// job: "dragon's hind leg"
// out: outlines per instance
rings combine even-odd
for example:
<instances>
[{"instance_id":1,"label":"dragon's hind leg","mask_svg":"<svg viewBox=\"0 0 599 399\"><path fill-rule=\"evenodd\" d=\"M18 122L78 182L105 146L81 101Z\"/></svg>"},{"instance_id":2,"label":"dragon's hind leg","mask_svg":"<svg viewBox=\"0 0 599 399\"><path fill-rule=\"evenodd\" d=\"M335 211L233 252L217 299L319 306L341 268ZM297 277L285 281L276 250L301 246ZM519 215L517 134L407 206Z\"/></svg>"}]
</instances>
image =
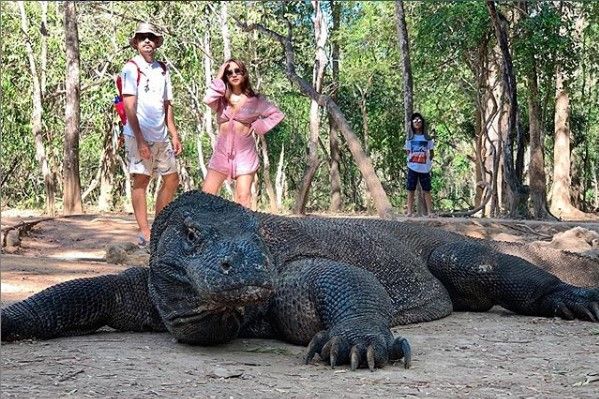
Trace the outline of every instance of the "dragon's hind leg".
<instances>
[{"instance_id":1,"label":"dragon's hind leg","mask_svg":"<svg viewBox=\"0 0 599 399\"><path fill-rule=\"evenodd\" d=\"M452 300L455 310L467 310L484 311L497 304L520 314L552 317L556 316L568 319L579 319L599 322L599 287L589 288L581 288L568 284L551 274L525 260L515 256L500 253L487 246L476 243L453 243L440 246L431 255L428 262L429 269L446 287Z\"/></svg>"}]
</instances>

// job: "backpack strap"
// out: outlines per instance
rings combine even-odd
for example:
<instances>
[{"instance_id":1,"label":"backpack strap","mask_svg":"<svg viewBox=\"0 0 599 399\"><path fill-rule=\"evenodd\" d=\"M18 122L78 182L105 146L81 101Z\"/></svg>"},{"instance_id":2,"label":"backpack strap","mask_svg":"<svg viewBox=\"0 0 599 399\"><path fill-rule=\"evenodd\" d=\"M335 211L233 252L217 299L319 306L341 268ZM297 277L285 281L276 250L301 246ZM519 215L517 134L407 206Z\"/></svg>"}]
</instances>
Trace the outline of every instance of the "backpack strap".
<instances>
[{"instance_id":1,"label":"backpack strap","mask_svg":"<svg viewBox=\"0 0 599 399\"><path fill-rule=\"evenodd\" d=\"M132 59L126 63L130 63L134 64L137 70L138 75L137 76L136 82L137 86L139 86L140 80L140 78L143 73L142 71L136 62ZM117 77L117 89L120 95L122 96L122 84L121 80L119 75L119 77ZM157 61L159 64L163 72L163 75L165 75L167 71L167 67L165 63L161 61Z\"/></svg>"},{"instance_id":2,"label":"backpack strap","mask_svg":"<svg viewBox=\"0 0 599 399\"><path fill-rule=\"evenodd\" d=\"M128 63L132 63L136 66L138 74L137 76L137 80L136 83L138 87L139 85L141 73L142 75L143 73L136 62L132 59L127 62Z\"/></svg>"}]
</instances>

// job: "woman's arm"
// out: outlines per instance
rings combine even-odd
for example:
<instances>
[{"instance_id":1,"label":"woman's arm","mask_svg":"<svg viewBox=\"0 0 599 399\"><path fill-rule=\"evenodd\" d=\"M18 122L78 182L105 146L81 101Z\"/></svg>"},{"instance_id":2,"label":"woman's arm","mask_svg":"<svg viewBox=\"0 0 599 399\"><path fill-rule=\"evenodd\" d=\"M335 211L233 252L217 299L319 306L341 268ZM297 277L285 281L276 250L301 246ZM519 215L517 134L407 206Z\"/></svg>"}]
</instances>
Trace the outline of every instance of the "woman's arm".
<instances>
[{"instance_id":1,"label":"woman's arm","mask_svg":"<svg viewBox=\"0 0 599 399\"><path fill-rule=\"evenodd\" d=\"M224 108L224 97L226 89L224 81L222 79L216 78L211 83L203 99L203 102L216 112L220 112L221 109Z\"/></svg>"},{"instance_id":2,"label":"woman's arm","mask_svg":"<svg viewBox=\"0 0 599 399\"><path fill-rule=\"evenodd\" d=\"M261 112L259 118L251 124L252 130L261 135L265 134L273 128L283 120L285 116L277 107L265 100L262 100L263 102L264 111Z\"/></svg>"}]
</instances>

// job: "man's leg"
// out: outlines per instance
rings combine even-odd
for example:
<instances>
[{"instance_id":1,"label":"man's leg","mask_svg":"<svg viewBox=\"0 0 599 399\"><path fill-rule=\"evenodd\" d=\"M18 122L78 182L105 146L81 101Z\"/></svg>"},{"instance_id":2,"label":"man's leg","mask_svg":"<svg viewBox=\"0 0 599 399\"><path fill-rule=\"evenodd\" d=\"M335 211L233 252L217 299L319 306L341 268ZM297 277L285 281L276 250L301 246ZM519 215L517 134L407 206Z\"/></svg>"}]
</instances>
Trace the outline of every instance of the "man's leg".
<instances>
[{"instance_id":1,"label":"man's leg","mask_svg":"<svg viewBox=\"0 0 599 399\"><path fill-rule=\"evenodd\" d=\"M225 174L218 172L212 169L208 169L207 175L203 183L202 187L202 191L209 194L218 195L221 187L226 178Z\"/></svg>"},{"instance_id":2,"label":"man's leg","mask_svg":"<svg viewBox=\"0 0 599 399\"><path fill-rule=\"evenodd\" d=\"M252 182L254 178L255 173L251 173L253 174L241 175L236 178L235 197L235 202L236 202L247 208L251 208L251 201L252 197L251 192L251 188Z\"/></svg>"},{"instance_id":3,"label":"man's leg","mask_svg":"<svg viewBox=\"0 0 599 399\"><path fill-rule=\"evenodd\" d=\"M173 173L162 176L162 182L161 186L157 195L155 211L155 215L158 215L161 210L167 205L171 202L178 187L179 183L179 178L177 173Z\"/></svg>"},{"instance_id":4,"label":"man's leg","mask_svg":"<svg viewBox=\"0 0 599 399\"><path fill-rule=\"evenodd\" d=\"M151 178L151 176L140 174L133 174L132 203L135 217L141 233L146 241L150 239L150 227L148 222L146 197L147 188Z\"/></svg>"}]
</instances>

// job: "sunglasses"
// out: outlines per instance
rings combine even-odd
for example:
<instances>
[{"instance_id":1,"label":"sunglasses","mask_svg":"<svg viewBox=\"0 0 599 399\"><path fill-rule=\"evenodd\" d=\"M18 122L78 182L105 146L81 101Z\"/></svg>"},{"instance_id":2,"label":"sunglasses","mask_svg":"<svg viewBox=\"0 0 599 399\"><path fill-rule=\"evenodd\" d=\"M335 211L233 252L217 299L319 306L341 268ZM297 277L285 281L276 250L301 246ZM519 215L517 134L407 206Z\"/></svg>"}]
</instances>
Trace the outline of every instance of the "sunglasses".
<instances>
[{"instance_id":1,"label":"sunglasses","mask_svg":"<svg viewBox=\"0 0 599 399\"><path fill-rule=\"evenodd\" d=\"M136 37L139 41L144 41L147 39L153 42L156 42L158 37L155 35L151 33L139 33L141 34L137 34Z\"/></svg>"},{"instance_id":2,"label":"sunglasses","mask_svg":"<svg viewBox=\"0 0 599 399\"><path fill-rule=\"evenodd\" d=\"M241 69L240 68L237 68L233 69L227 69L225 72L225 74L228 78L228 76L232 76L233 74L238 75L242 75L243 77L243 73Z\"/></svg>"}]
</instances>

